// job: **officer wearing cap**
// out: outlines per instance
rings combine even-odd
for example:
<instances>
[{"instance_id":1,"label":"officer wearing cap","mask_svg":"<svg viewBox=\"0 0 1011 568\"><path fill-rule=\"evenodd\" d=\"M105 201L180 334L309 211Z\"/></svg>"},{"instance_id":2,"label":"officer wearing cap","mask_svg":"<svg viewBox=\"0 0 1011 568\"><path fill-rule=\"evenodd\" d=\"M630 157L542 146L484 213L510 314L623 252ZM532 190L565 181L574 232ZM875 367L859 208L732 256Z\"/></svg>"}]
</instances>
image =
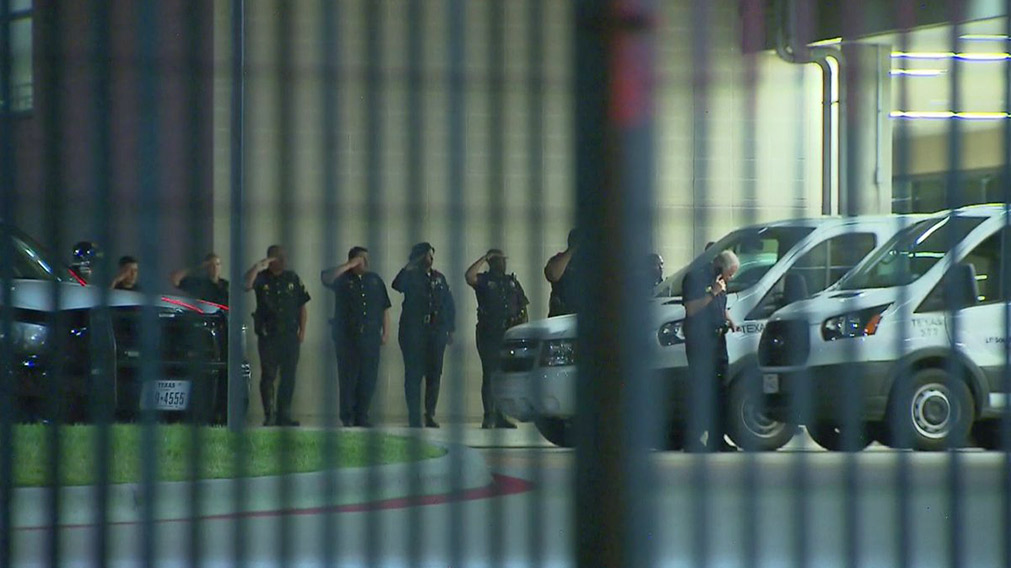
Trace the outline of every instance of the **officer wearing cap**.
<instances>
[{"instance_id":1,"label":"officer wearing cap","mask_svg":"<svg viewBox=\"0 0 1011 568\"><path fill-rule=\"evenodd\" d=\"M292 419L291 410L300 345L304 341L307 322L307 312L305 304L311 299L297 273L286 268L286 253L280 245L271 245L267 251L267 257L253 265L245 275L245 291L256 290L256 310L253 315L255 332L258 337L258 348L261 364L260 390L265 414L264 425L299 426L298 422ZM275 407L274 402L274 382L280 374Z\"/></svg>"},{"instance_id":2,"label":"officer wearing cap","mask_svg":"<svg viewBox=\"0 0 1011 568\"><path fill-rule=\"evenodd\" d=\"M386 344L388 338L390 301L385 284L380 276L369 270L368 250L360 245L350 249L347 262L339 266L327 269L321 272L322 283L335 292L335 315L331 321L333 338L336 350L339 382L339 417L344 426L371 427L368 416L378 377L381 346Z\"/></svg>"},{"instance_id":3,"label":"officer wearing cap","mask_svg":"<svg viewBox=\"0 0 1011 568\"><path fill-rule=\"evenodd\" d=\"M440 427L434 417L438 399L445 347L451 342L455 327L455 307L448 283L444 275L433 269L435 251L431 244L422 241L412 247L408 263L397 275L392 284L393 289L404 294L404 299L398 337L404 360L405 370L405 391L410 427L421 427L420 404L421 378L425 378L424 426L434 428Z\"/></svg>"},{"instance_id":4,"label":"officer wearing cap","mask_svg":"<svg viewBox=\"0 0 1011 568\"><path fill-rule=\"evenodd\" d=\"M474 290L478 300L478 318L476 330L476 342L482 365L482 398L484 413L482 428L516 428L515 424L508 421L495 407L492 389L492 376L499 366L503 339L506 329L527 321L527 309L528 301L522 287L513 273L506 274L506 257L500 249L491 249L469 267L465 275L466 281ZM478 272L483 265L488 265L488 271Z\"/></svg>"}]
</instances>

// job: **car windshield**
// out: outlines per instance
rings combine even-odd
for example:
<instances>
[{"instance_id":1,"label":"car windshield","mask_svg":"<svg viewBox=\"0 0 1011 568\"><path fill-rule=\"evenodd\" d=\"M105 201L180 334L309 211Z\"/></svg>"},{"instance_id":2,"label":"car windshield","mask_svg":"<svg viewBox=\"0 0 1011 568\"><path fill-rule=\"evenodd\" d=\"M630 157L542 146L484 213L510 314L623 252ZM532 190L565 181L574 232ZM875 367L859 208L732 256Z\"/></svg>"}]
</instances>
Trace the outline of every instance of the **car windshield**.
<instances>
[{"instance_id":1,"label":"car windshield","mask_svg":"<svg viewBox=\"0 0 1011 568\"><path fill-rule=\"evenodd\" d=\"M942 259L955 243L959 242L984 221L983 217L961 217L948 216L941 218L931 218L912 225L895 235L865 262L838 282L837 289L850 290L873 288L883 288L907 285L915 281Z\"/></svg>"},{"instance_id":2,"label":"car windshield","mask_svg":"<svg viewBox=\"0 0 1011 568\"><path fill-rule=\"evenodd\" d=\"M60 263L55 261L39 244L26 234L11 226L7 226L4 231L11 239L13 257L11 265L12 278L35 280L60 281L69 280L69 272L65 272L66 268Z\"/></svg>"},{"instance_id":3,"label":"car windshield","mask_svg":"<svg viewBox=\"0 0 1011 568\"><path fill-rule=\"evenodd\" d=\"M728 293L736 293L745 290L756 284L769 270L799 242L814 230L810 227L753 227L732 232L706 250L688 265L669 277L657 287L656 297L676 297L681 295L682 280L687 272L710 264L720 251L731 250L737 255L740 261L740 267L736 275L728 284Z\"/></svg>"}]
</instances>

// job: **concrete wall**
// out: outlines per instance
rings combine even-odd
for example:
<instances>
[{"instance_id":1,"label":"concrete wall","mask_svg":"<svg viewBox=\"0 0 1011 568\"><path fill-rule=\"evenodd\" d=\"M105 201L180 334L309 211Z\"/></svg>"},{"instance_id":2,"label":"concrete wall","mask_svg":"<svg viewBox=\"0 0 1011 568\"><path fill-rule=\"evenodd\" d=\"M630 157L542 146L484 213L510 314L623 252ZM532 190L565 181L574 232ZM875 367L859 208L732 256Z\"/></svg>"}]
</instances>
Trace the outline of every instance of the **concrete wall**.
<instances>
[{"instance_id":1,"label":"concrete wall","mask_svg":"<svg viewBox=\"0 0 1011 568\"><path fill-rule=\"evenodd\" d=\"M293 268L303 276L312 296L309 333L301 355L295 414L311 421L335 401L321 400L323 380L328 380L330 294L317 281L320 268L340 262L350 245L363 244L372 250L373 269L390 282L415 241L428 240L437 248L436 267L447 273L459 311L457 343L448 353L439 415L474 419L480 416L480 368L473 337L476 301L462 279L464 269L490 246L501 246L532 300L532 318L545 316L548 289L540 270L548 257L562 248L573 217L570 3L562 0L502 1L507 73L500 89L505 113L501 128L493 123L494 78L489 77L490 1L466 0L463 125L465 132L462 204L450 200L448 3L424 1L421 19L410 20L406 0L381 0L379 32L366 24L367 0L342 0L336 38L340 60L338 72L339 135L336 156L323 155L321 0L290 1L290 73L279 65L279 3L265 0L247 0L247 181L244 208L247 227L244 266L262 257L269 243L287 244ZM820 79L816 67L791 66L766 53L749 58L741 56L737 2L724 0L710 4L708 90L702 115L707 134L697 152L694 113L698 91L693 85L691 2L661 2L658 97L656 247L672 270L692 258L706 242L737 226L761 220L817 214L820 208L819 123ZM215 245L225 253L229 239L229 1L216 2L215 149ZM528 128L532 99L527 63L530 46L526 12L537 1L543 11L542 153L534 156ZM373 414L381 421L404 421L402 358L394 340L385 349ZM410 26L420 26L423 36L422 137L420 147L411 148L408 63ZM378 130L369 128L367 44L373 32L382 50ZM379 199L368 200L370 133L379 136ZM504 193L496 193L492 150L501 134ZM334 204L324 200L324 168L336 168L339 194ZM411 151L421 152L423 174L412 182L407 165ZM745 70L753 64L757 79L754 89L745 89ZM284 100L290 102L289 132L281 126ZM394 323L399 316L402 298L391 290ZM327 215L336 220L336 234L324 234ZM531 163L543 174L540 193ZM252 421L259 419L259 400L254 400Z\"/></svg>"}]
</instances>

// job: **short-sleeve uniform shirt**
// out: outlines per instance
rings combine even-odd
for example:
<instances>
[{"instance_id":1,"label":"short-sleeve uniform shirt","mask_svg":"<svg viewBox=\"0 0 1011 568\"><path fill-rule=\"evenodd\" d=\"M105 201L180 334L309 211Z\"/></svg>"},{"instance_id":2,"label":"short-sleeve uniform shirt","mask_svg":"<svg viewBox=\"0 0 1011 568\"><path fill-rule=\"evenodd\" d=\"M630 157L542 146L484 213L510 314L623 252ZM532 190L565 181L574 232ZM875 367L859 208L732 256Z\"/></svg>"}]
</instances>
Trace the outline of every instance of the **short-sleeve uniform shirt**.
<instances>
[{"instance_id":1,"label":"short-sleeve uniform shirt","mask_svg":"<svg viewBox=\"0 0 1011 568\"><path fill-rule=\"evenodd\" d=\"M361 334L378 336L382 328L385 310L392 306L385 284L380 276L370 271L360 276L347 271L328 286L335 292L335 310L332 322L335 339L340 340Z\"/></svg>"},{"instance_id":2,"label":"short-sleeve uniform shirt","mask_svg":"<svg viewBox=\"0 0 1011 568\"><path fill-rule=\"evenodd\" d=\"M256 315L259 322L257 334L265 336L270 336L298 332L300 308L311 299L302 282L294 271L286 270L276 275L272 273L268 269L260 272L254 281L253 286L257 301Z\"/></svg>"}]
</instances>

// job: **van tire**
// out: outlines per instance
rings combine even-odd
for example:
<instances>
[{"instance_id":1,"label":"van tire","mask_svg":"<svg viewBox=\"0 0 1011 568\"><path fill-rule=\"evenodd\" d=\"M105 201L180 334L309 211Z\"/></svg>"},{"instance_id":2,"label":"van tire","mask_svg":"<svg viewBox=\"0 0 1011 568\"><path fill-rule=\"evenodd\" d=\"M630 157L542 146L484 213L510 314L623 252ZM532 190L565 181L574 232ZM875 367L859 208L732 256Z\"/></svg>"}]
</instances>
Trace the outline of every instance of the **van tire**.
<instances>
[{"instance_id":1,"label":"van tire","mask_svg":"<svg viewBox=\"0 0 1011 568\"><path fill-rule=\"evenodd\" d=\"M560 447L569 448L574 446L574 434L571 419L553 418L542 417L537 419L535 423L538 430L545 439L554 444Z\"/></svg>"},{"instance_id":2,"label":"van tire","mask_svg":"<svg viewBox=\"0 0 1011 568\"><path fill-rule=\"evenodd\" d=\"M844 432L844 428L833 423L818 421L807 426L807 432L813 440L826 450L834 451L858 452L868 447L875 438L875 428L872 424L863 423L859 425L860 431L853 445L847 446L848 440Z\"/></svg>"},{"instance_id":3,"label":"van tire","mask_svg":"<svg viewBox=\"0 0 1011 568\"><path fill-rule=\"evenodd\" d=\"M961 380L952 382L950 375L942 368L926 368L918 371L893 389L889 402L887 426L889 443L894 447L910 447L917 450L938 451L964 446L975 416L972 396L968 386Z\"/></svg>"},{"instance_id":4,"label":"van tire","mask_svg":"<svg viewBox=\"0 0 1011 568\"><path fill-rule=\"evenodd\" d=\"M726 412L727 428L729 436L736 445L747 451L774 451L786 445L794 436L797 430L796 425L771 419L761 411L761 382L758 374L744 374L732 383L729 389Z\"/></svg>"}]
</instances>

